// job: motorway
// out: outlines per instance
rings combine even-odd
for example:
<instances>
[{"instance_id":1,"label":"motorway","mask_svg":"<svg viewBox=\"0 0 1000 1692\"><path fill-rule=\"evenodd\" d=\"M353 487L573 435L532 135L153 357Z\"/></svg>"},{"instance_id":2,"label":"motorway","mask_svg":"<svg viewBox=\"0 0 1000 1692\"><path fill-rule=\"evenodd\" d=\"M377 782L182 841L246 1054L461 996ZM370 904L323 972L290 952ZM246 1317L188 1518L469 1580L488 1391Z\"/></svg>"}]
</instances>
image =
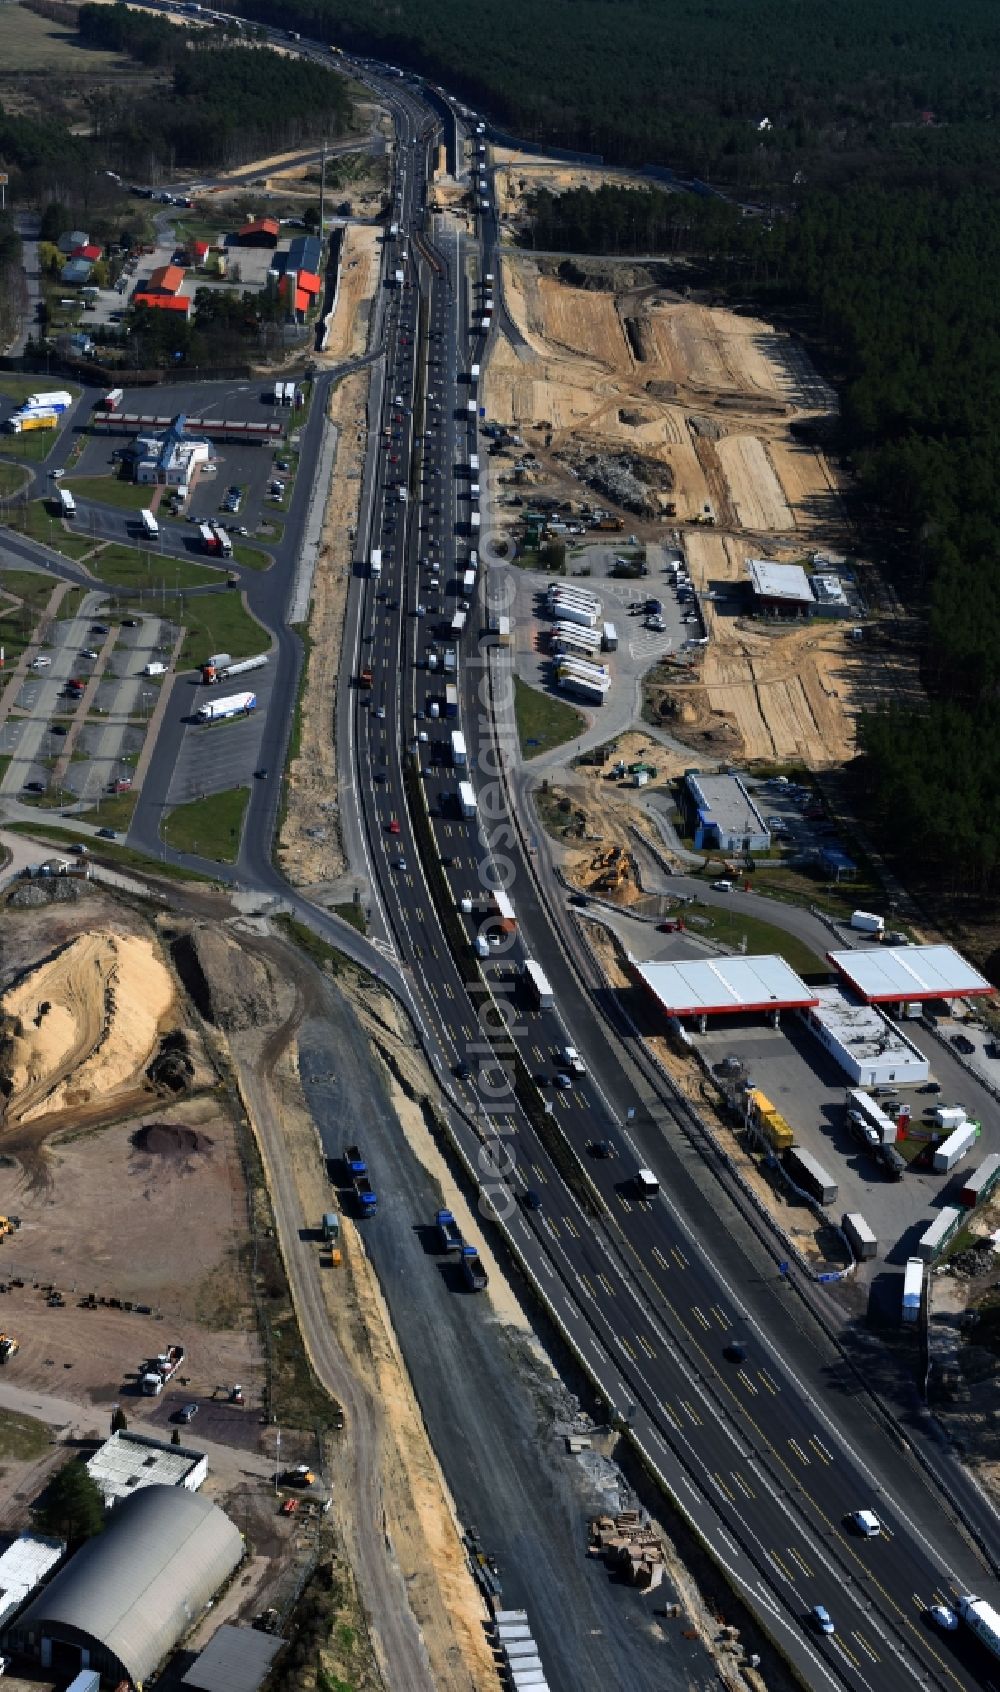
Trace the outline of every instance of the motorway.
<instances>
[{"instance_id":1,"label":"motorway","mask_svg":"<svg viewBox=\"0 0 1000 1692\"><path fill-rule=\"evenodd\" d=\"M349 849L368 866L380 971L406 999L452 1105L450 1130L474 1181L493 1196L480 1200L533 1280L554 1322L614 1416L771 1637L812 1687L973 1686L983 1667L925 1622L926 1605L964 1590L995 1596L996 1582L918 1466L857 1399L838 1399L804 1367L797 1328L736 1238L712 1233L711 1212L683 1168L686 1126L675 1100L595 1006L537 887L519 831L511 824L496 730L506 716L493 697L505 675L483 634L486 567L474 565L470 457L480 450L468 371L489 352L478 325L486 271L498 272L493 197L473 243L425 212L437 120L415 87L360 67L395 116L394 241L387 241L379 313L384 358L373 376L358 559L382 552L381 576L358 573L350 595L340 702L341 805ZM255 887L280 893L305 916L269 862L279 787L257 789L237 873ZM289 725L278 705L294 697L300 661L297 639L281 624L277 579L266 589L282 679L264 732L269 764L279 767ZM493 885L509 886L518 916L513 935L498 931L481 962L472 952ZM541 960L559 1008L540 1008L525 995L525 957ZM570 1042L586 1054L589 1071L566 1088L554 1084L559 1049ZM864 1541L845 1528L845 1511L875 1507L884 1533ZM156 855L153 794L129 837ZM462 816L456 802L459 776L475 772L479 814ZM477 577L464 630L451 632L466 569ZM659 1197L637 1199L632 1177L647 1163L661 1178ZM809 1631L808 1612L825 1603L838 1627L832 1638ZM370 964L372 947L326 922L342 949ZM454 653L459 714L445 716L447 653ZM454 768L450 733L462 728L469 767ZM445 919L465 922L467 949L452 950ZM593 1140L611 1139L617 1155L606 1161L587 1155ZM997 1543L991 1515L984 1507L978 1528ZM168 733L153 766L177 755ZM724 1350L738 1338L746 1356L729 1363ZM363 667L372 670L371 689L352 685ZM490 570L491 599L503 577ZM467 895L475 912L458 916Z\"/></svg>"},{"instance_id":2,"label":"motorway","mask_svg":"<svg viewBox=\"0 0 1000 1692\"><path fill-rule=\"evenodd\" d=\"M753 1313L750 1284L728 1249L707 1253L664 1181L658 1200L637 1200L631 1179L640 1163L665 1169L664 1143L678 1138L672 1101L662 1099L641 1146L627 1120L639 1095L548 923L496 781L481 781L499 766L493 735L490 659L483 640L483 572L473 564L469 459L479 445L467 373L485 355L476 312L497 241L492 207L476 244L428 228L422 211L428 163L427 117L408 84L388 93L397 121L396 252L386 255L385 368L371 411L373 462L358 534L381 553L381 573L355 585L346 643L351 677L370 668L373 686L344 688L347 746L365 854L385 936L406 978L425 1040L466 1107L455 1127L471 1168L493 1189L505 1232L533 1274L573 1349L772 1636L814 1685L974 1685L977 1671L925 1623L925 1606L962 1589L993 1590L986 1570L936 1495L872 1419L866 1430L839 1409L836 1419ZM508 1076L513 1052L532 1076L554 1080L554 1055L570 1041L587 1054L590 1073L537 1096L586 1176L570 1190ZM471 951L493 885L509 885L519 918L515 934L499 934L480 968ZM454 955L443 927L442 873L456 908L471 896L477 921L467 921L468 956ZM523 965L530 945L554 984L559 1010L537 1008L524 996ZM865 1541L846 1529L845 1511L876 1507L884 1533ZM838 1626L833 1638L811 1637L802 1624L815 1603L827 1604ZM461 703L459 717L445 716L445 658L456 651ZM458 780L476 770L481 815L462 816L456 802ZM478 577L464 632L451 633L469 567ZM587 1159L587 1144L611 1137L619 1154L610 1161ZM454 768L450 732L462 725L469 769ZM575 1195L589 1184L599 1196L600 1220ZM724 1348L737 1337L746 1345L745 1361L727 1363ZM431 244L432 263L419 258L416 233ZM491 839L481 831L488 791ZM524 1207L529 1189L542 1207Z\"/></svg>"}]
</instances>

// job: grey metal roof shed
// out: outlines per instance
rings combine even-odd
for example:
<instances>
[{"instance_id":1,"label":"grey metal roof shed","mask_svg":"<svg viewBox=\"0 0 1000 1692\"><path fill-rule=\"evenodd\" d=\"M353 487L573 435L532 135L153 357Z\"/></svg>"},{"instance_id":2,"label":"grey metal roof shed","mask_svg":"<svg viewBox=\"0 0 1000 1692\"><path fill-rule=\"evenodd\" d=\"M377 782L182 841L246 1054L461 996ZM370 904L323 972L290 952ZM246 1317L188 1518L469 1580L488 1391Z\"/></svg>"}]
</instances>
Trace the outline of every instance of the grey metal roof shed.
<instances>
[{"instance_id":1,"label":"grey metal roof shed","mask_svg":"<svg viewBox=\"0 0 1000 1692\"><path fill-rule=\"evenodd\" d=\"M45 1667L59 1648L79 1648L82 1666L93 1666L109 1677L121 1673L139 1685L147 1679L191 1626L243 1558L243 1541L240 1532L211 1500L175 1487L152 1486L136 1493L117 1506L104 1532L89 1540L20 1616L6 1637L15 1650L39 1658Z\"/></svg>"},{"instance_id":2,"label":"grey metal roof shed","mask_svg":"<svg viewBox=\"0 0 1000 1692\"><path fill-rule=\"evenodd\" d=\"M184 1675L181 1684L205 1692L255 1692L267 1676L274 1659L286 1642L282 1637L259 1632L252 1628L222 1624Z\"/></svg>"}]
</instances>

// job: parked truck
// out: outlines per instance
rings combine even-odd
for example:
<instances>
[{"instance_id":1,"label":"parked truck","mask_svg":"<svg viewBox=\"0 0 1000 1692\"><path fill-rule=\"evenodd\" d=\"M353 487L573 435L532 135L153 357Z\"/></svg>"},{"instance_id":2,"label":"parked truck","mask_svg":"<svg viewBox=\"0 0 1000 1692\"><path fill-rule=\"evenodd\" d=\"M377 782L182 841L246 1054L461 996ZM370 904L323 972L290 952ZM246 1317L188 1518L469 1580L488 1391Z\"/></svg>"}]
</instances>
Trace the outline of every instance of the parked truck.
<instances>
[{"instance_id":1,"label":"parked truck","mask_svg":"<svg viewBox=\"0 0 1000 1692\"><path fill-rule=\"evenodd\" d=\"M855 910L852 914L850 920L850 927L855 931L881 935L885 926L884 920L881 916L862 910Z\"/></svg>"},{"instance_id":2,"label":"parked truck","mask_svg":"<svg viewBox=\"0 0 1000 1692\"><path fill-rule=\"evenodd\" d=\"M463 1244L461 1261L464 1277L470 1290L477 1292L485 1289L488 1283L488 1276L477 1249L474 1245Z\"/></svg>"},{"instance_id":3,"label":"parked truck","mask_svg":"<svg viewBox=\"0 0 1000 1692\"><path fill-rule=\"evenodd\" d=\"M268 662L268 654L261 654L228 663L217 670L214 678L208 677L203 675L203 679L207 681L214 679L219 682L227 681L237 676L257 670L266 666Z\"/></svg>"},{"instance_id":4,"label":"parked truck","mask_svg":"<svg viewBox=\"0 0 1000 1692\"><path fill-rule=\"evenodd\" d=\"M70 408L74 403L73 395L66 391L49 391L28 396L22 403L21 411L36 410L52 410L61 414Z\"/></svg>"},{"instance_id":5,"label":"parked truck","mask_svg":"<svg viewBox=\"0 0 1000 1692\"><path fill-rule=\"evenodd\" d=\"M463 1250L463 1242L461 1233L453 1213L448 1209L439 1209L436 1215L436 1225L442 1249L447 1252L456 1252Z\"/></svg>"},{"instance_id":6,"label":"parked truck","mask_svg":"<svg viewBox=\"0 0 1000 1692\"><path fill-rule=\"evenodd\" d=\"M103 396L101 403L101 409L107 413L114 413L120 408L124 400L124 391L120 388L114 388Z\"/></svg>"},{"instance_id":7,"label":"parked truck","mask_svg":"<svg viewBox=\"0 0 1000 1692\"><path fill-rule=\"evenodd\" d=\"M838 1192L838 1185L813 1155L801 1147L791 1147L785 1154L784 1160L785 1166L793 1182L808 1193L821 1204L829 1204L835 1202Z\"/></svg>"},{"instance_id":8,"label":"parked truck","mask_svg":"<svg viewBox=\"0 0 1000 1692\"><path fill-rule=\"evenodd\" d=\"M922 1298L924 1270L924 1264L919 1257L909 1257L907 1261L904 1276L902 1299L902 1319L905 1324L915 1324L919 1320Z\"/></svg>"},{"instance_id":9,"label":"parked truck","mask_svg":"<svg viewBox=\"0 0 1000 1692\"><path fill-rule=\"evenodd\" d=\"M61 515L65 518L75 517L76 513L75 499L71 492L63 486L58 489L58 499Z\"/></svg>"},{"instance_id":10,"label":"parked truck","mask_svg":"<svg viewBox=\"0 0 1000 1692\"><path fill-rule=\"evenodd\" d=\"M39 430L51 430L56 428L58 424L58 414L53 411L38 410L24 413L15 413L9 418L7 426L10 432L17 434Z\"/></svg>"},{"instance_id":11,"label":"parked truck","mask_svg":"<svg viewBox=\"0 0 1000 1692\"><path fill-rule=\"evenodd\" d=\"M933 1154L933 1169L935 1173L950 1173L974 1146L979 1135L979 1125L972 1121L966 1120L952 1131L942 1143L937 1146Z\"/></svg>"},{"instance_id":12,"label":"parked truck","mask_svg":"<svg viewBox=\"0 0 1000 1692\"><path fill-rule=\"evenodd\" d=\"M146 1396L157 1396L178 1371L184 1359L185 1351L182 1345L174 1344L158 1355L143 1362L139 1370L139 1383L142 1394Z\"/></svg>"},{"instance_id":13,"label":"parked truck","mask_svg":"<svg viewBox=\"0 0 1000 1692\"><path fill-rule=\"evenodd\" d=\"M198 707L197 715L200 721L208 723L250 715L256 708L256 695L251 692L244 692L217 700L210 701Z\"/></svg>"}]
</instances>

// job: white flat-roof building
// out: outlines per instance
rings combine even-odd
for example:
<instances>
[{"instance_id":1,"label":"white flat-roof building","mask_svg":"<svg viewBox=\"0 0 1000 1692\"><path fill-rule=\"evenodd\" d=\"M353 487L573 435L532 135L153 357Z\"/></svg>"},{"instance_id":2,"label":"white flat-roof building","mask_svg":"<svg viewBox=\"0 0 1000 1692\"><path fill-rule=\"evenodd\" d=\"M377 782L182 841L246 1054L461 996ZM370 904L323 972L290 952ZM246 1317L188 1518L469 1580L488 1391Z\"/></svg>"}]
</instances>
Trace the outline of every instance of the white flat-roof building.
<instances>
[{"instance_id":1,"label":"white flat-roof building","mask_svg":"<svg viewBox=\"0 0 1000 1692\"><path fill-rule=\"evenodd\" d=\"M710 959L639 963L630 959L634 974L670 1017L695 1018L703 1030L710 1016L766 1013L775 1017L783 1009L805 1009L817 1003L817 992L809 988L779 955L753 957L732 956Z\"/></svg>"},{"instance_id":2,"label":"white flat-roof building","mask_svg":"<svg viewBox=\"0 0 1000 1692\"><path fill-rule=\"evenodd\" d=\"M795 564L784 564L762 559L749 559L746 565L754 595L777 609L794 610L798 608L809 611L815 607L815 601L808 575L802 566Z\"/></svg>"},{"instance_id":3,"label":"white flat-roof building","mask_svg":"<svg viewBox=\"0 0 1000 1692\"><path fill-rule=\"evenodd\" d=\"M854 1086L870 1086L890 1084L909 1085L927 1080L930 1062L877 1008L835 986L817 989L817 1002L802 1012L806 1025L831 1055Z\"/></svg>"},{"instance_id":4,"label":"white flat-roof building","mask_svg":"<svg viewBox=\"0 0 1000 1692\"><path fill-rule=\"evenodd\" d=\"M734 772L706 773L688 769L685 773L682 794L697 850L714 846L723 852L768 851L771 841L770 831L742 779Z\"/></svg>"},{"instance_id":5,"label":"white flat-roof building","mask_svg":"<svg viewBox=\"0 0 1000 1692\"><path fill-rule=\"evenodd\" d=\"M207 1457L194 1449L159 1441L127 1429L113 1434L87 1463L87 1470L102 1492L106 1508L111 1510L119 1501L150 1485L177 1487L196 1493L207 1477Z\"/></svg>"},{"instance_id":6,"label":"white flat-roof building","mask_svg":"<svg viewBox=\"0 0 1000 1692\"><path fill-rule=\"evenodd\" d=\"M827 953L829 960L862 999L872 1003L900 1003L936 999L947 1000L995 992L993 986L956 951L948 945L884 946Z\"/></svg>"},{"instance_id":7,"label":"white flat-roof building","mask_svg":"<svg viewBox=\"0 0 1000 1692\"><path fill-rule=\"evenodd\" d=\"M21 1534L0 1557L0 1630L6 1625L61 1559L66 1549L65 1543L56 1538L27 1532Z\"/></svg>"}]
</instances>

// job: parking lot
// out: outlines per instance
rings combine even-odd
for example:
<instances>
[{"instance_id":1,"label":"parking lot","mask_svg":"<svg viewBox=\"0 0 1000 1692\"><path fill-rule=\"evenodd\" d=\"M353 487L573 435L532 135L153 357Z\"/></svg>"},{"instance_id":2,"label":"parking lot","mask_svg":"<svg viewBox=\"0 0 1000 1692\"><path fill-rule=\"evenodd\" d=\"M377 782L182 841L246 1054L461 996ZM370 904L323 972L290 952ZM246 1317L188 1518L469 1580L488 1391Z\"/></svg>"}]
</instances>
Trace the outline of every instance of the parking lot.
<instances>
[{"instance_id":1,"label":"parking lot","mask_svg":"<svg viewBox=\"0 0 1000 1692\"><path fill-rule=\"evenodd\" d=\"M972 1117L983 1123L981 1137L965 1161L950 1175L910 1166L900 1182L889 1179L876 1163L874 1156L852 1136L845 1112L848 1079L794 1012L784 1012L779 1029L769 1028L756 1019L719 1019L704 1035L692 1034L695 1046L713 1069L725 1058L736 1057L743 1066L743 1074L765 1093L791 1126L798 1143L815 1156L839 1186L838 1198L826 1209L838 1222L843 1211L861 1211L878 1238L880 1263L903 1264L939 1208L954 1201L966 1175L991 1151L1000 1151L1000 1136L994 1100L931 1030L915 1020L904 1023L906 1036L928 1057L939 1093L931 1094L916 1086L891 1088L892 1096L909 1105L915 1128L937 1105L961 1103ZM878 1262L860 1267L863 1275L877 1274Z\"/></svg>"},{"instance_id":2,"label":"parking lot","mask_svg":"<svg viewBox=\"0 0 1000 1692\"><path fill-rule=\"evenodd\" d=\"M254 422L276 420L284 424L289 434L278 445L249 442L218 442L215 448L215 474L200 477L185 514L193 524L219 518L234 534L244 527L252 537L265 529L263 538L278 539L283 514L280 504L269 497L269 483L281 481L290 495L294 483L296 418L302 414L273 406L273 382L218 384L175 384L161 387L126 390L120 411L171 418L179 415ZM127 437L115 433L88 435L73 477L117 475L118 457ZM241 489L240 510L234 513L223 512L226 490L233 484ZM169 490L165 490L159 512L161 520L169 516ZM279 461L289 465L288 471L276 469Z\"/></svg>"},{"instance_id":3,"label":"parking lot","mask_svg":"<svg viewBox=\"0 0 1000 1692\"><path fill-rule=\"evenodd\" d=\"M167 795L167 805L174 806L251 782L261 767L259 761L266 712L276 677L276 667L270 661L266 666L210 688L200 684L195 672L182 673L174 687L168 708L168 720L184 728ZM251 716L205 724L196 721L197 708L205 702L241 692L254 692L258 706Z\"/></svg>"},{"instance_id":4,"label":"parking lot","mask_svg":"<svg viewBox=\"0 0 1000 1692\"><path fill-rule=\"evenodd\" d=\"M99 595L90 595L76 618L51 624L39 668L27 671L13 704L24 716L8 715L0 730L0 754L10 759L0 782L0 793L14 797L59 793L64 804L80 798L95 803L131 778L159 692L162 679L141 674L150 662L163 662L174 643L178 631L155 616L140 616L113 630L98 614ZM74 699L67 690L70 683L83 684L84 694Z\"/></svg>"}]
</instances>

